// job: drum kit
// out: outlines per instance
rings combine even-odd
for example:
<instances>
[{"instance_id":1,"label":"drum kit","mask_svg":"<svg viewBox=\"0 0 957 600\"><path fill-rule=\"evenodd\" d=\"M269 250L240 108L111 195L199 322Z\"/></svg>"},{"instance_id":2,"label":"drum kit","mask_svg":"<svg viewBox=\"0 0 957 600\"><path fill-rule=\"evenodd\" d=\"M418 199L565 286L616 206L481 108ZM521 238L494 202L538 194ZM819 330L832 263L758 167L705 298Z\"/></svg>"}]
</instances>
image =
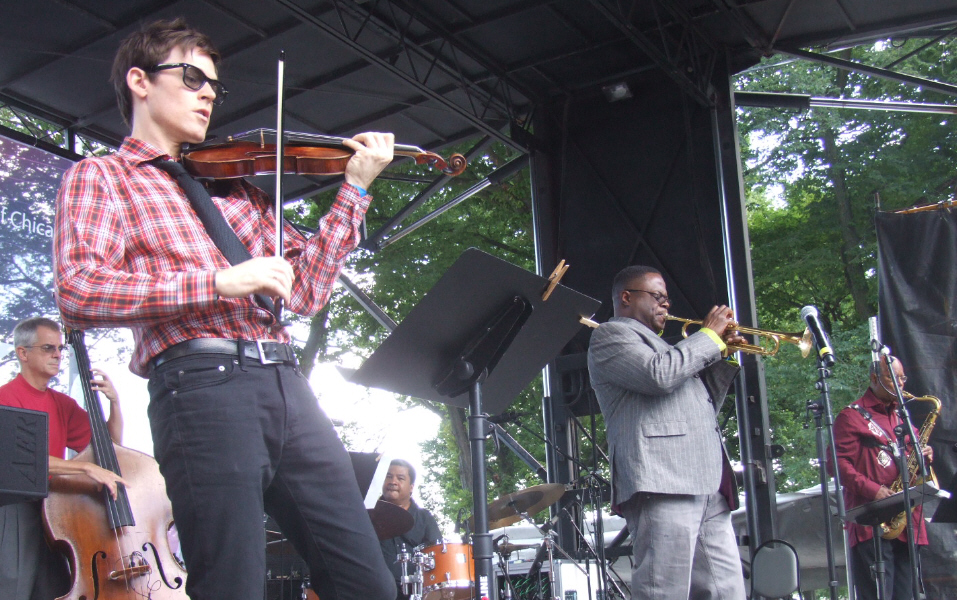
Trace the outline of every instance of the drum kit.
<instances>
[{"instance_id":1,"label":"drum kit","mask_svg":"<svg viewBox=\"0 0 957 600\"><path fill-rule=\"evenodd\" d=\"M444 542L410 549L402 546L396 560L401 566L401 591L412 600L472 600L475 579L472 544ZM310 588L306 565L281 533L269 529L269 520L267 520L267 564L270 568L267 578L267 600L319 600ZM558 501L566 492L565 486L558 484L541 484L500 497L488 505L489 529L503 528L525 519L531 522L531 517ZM411 514L399 506L380 500L375 508L367 510L378 538L382 540L400 536L410 530L414 523ZM509 555L519 550L534 548L538 544L509 544L507 536L500 536L493 546L508 581L507 563ZM544 538L538 555L543 555L546 549L550 561L554 546L547 524L541 531ZM513 597L506 585L505 598Z\"/></svg>"},{"instance_id":2,"label":"drum kit","mask_svg":"<svg viewBox=\"0 0 957 600\"><path fill-rule=\"evenodd\" d=\"M266 530L266 547L267 563L266 600L319 600L311 588L306 564L293 547L290 541L284 537L272 519L267 516L264 521ZM380 499L374 508L367 510L377 536L380 540L387 539L401 535L412 528L414 520L409 512L398 506Z\"/></svg>"},{"instance_id":3,"label":"drum kit","mask_svg":"<svg viewBox=\"0 0 957 600\"><path fill-rule=\"evenodd\" d=\"M471 544L446 543L416 548L410 551L403 547L396 559L402 568L401 591L412 600L472 600L475 579L473 555ZM488 505L489 529L496 529L508 526L525 519L531 522L531 517L558 501L566 492L565 486L558 484L543 484L502 496ZM505 578L508 582L508 557L515 551L536 547L536 544L509 544L507 536L502 535L495 541L494 550L499 556ZM549 561L554 544L546 527L539 530L545 538L541 549L548 549ZM505 598L512 598L510 586L505 586Z\"/></svg>"}]
</instances>

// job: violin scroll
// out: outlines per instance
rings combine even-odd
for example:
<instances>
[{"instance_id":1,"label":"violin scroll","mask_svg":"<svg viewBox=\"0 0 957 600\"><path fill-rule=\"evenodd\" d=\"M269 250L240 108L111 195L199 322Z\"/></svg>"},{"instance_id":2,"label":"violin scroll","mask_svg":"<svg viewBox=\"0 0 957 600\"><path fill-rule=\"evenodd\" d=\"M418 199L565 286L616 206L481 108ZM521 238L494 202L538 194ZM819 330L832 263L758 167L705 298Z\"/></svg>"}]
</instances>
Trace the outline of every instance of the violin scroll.
<instances>
[{"instance_id":1,"label":"violin scroll","mask_svg":"<svg viewBox=\"0 0 957 600\"><path fill-rule=\"evenodd\" d=\"M456 153L450 155L448 160L444 159L439 155L431 152L424 152L414 156L416 164L427 164L432 168L437 169L450 176L454 177L460 175L467 167L467 160L462 154Z\"/></svg>"}]
</instances>

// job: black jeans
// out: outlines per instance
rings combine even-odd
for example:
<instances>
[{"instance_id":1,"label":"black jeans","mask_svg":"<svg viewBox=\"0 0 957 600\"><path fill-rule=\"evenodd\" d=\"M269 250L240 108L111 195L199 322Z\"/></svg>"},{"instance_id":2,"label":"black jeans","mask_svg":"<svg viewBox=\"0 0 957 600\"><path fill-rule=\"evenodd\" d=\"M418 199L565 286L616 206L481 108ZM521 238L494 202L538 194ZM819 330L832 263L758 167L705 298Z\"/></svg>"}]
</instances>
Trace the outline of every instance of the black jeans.
<instances>
[{"instance_id":1,"label":"black jeans","mask_svg":"<svg viewBox=\"0 0 957 600\"><path fill-rule=\"evenodd\" d=\"M884 563L885 575L885 600L912 599L912 573L909 560L909 550L907 544L898 540L885 540L881 539L881 552ZM875 562L874 540L859 543L852 548L852 571L858 600L877 600L875 577L870 568Z\"/></svg>"},{"instance_id":2,"label":"black jeans","mask_svg":"<svg viewBox=\"0 0 957 600\"><path fill-rule=\"evenodd\" d=\"M367 515L350 460L335 431L298 368L288 365L264 365L223 355L191 355L164 363L151 372L149 414L156 458L166 482L188 572L187 593L194 600L236 600L262 597L266 574L263 512L272 516L310 568L312 586L323 600L392 600L396 593L392 576L383 559L374 530Z\"/></svg>"}]
</instances>

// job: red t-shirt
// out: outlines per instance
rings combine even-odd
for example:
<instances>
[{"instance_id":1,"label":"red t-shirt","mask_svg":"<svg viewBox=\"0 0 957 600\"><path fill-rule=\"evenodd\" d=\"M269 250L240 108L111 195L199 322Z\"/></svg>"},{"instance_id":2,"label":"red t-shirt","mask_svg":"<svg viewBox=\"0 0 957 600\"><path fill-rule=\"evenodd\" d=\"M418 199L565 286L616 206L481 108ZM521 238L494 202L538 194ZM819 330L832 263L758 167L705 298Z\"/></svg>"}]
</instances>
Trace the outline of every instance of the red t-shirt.
<instances>
[{"instance_id":1,"label":"red t-shirt","mask_svg":"<svg viewBox=\"0 0 957 600\"><path fill-rule=\"evenodd\" d=\"M21 373L14 380L0 387L0 405L15 407L45 412L49 415L49 455L64 459L67 446L77 452L83 449L90 443L91 431L88 414L71 397L51 389L41 392L28 383Z\"/></svg>"}]
</instances>

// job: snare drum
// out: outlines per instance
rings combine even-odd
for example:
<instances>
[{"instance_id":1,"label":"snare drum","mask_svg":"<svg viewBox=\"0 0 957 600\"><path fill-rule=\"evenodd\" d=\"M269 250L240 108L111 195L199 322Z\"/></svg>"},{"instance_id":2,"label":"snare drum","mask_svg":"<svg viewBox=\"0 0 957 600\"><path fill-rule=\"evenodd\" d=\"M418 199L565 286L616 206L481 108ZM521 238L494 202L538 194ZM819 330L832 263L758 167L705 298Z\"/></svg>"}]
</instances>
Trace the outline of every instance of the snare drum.
<instances>
[{"instance_id":1,"label":"snare drum","mask_svg":"<svg viewBox=\"0 0 957 600\"><path fill-rule=\"evenodd\" d=\"M423 548L422 553L431 557L435 567L424 571L423 591L424 600L470 600L472 596L474 575L474 565L472 548L470 544L444 543Z\"/></svg>"}]
</instances>

